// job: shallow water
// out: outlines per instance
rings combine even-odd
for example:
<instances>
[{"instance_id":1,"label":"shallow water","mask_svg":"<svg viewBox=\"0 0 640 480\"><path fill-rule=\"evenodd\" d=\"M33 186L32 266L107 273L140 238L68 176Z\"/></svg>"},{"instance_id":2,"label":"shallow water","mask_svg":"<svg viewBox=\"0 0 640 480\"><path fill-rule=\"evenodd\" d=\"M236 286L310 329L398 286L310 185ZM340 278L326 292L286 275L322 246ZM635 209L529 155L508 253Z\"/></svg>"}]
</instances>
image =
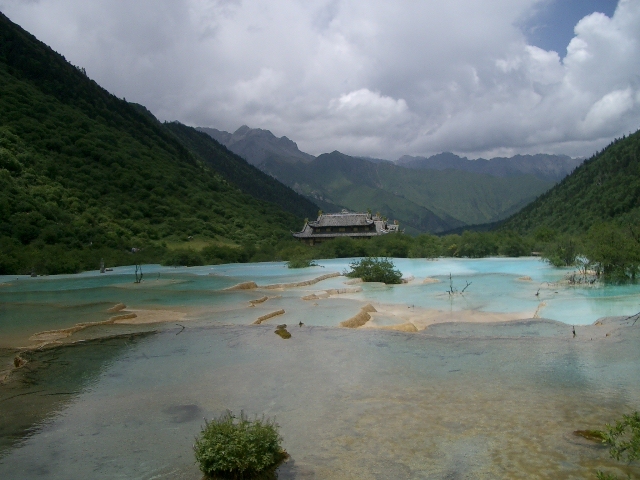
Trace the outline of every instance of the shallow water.
<instances>
[{"instance_id":1,"label":"shallow water","mask_svg":"<svg viewBox=\"0 0 640 480\"><path fill-rule=\"evenodd\" d=\"M286 448L295 462L287 478L587 478L598 468L613 466L606 451L573 438L572 430L599 427L621 413L637 407L640 400L638 329L627 326L614 338L575 341L564 338L500 338L475 335L471 325L466 338L309 327L291 328L292 338L285 341L276 336L270 326L199 327L168 331L107 349L88 363L102 363L99 373L92 371L80 382L74 365L84 364L97 347L72 354L74 347L61 354L60 360L71 364L71 375L55 363L34 380L39 390L50 393L77 390L58 411L0 460L0 477L7 479L46 478L199 478L190 448L204 418L212 418L227 409L277 417Z\"/></svg>"},{"instance_id":2,"label":"shallow water","mask_svg":"<svg viewBox=\"0 0 640 480\"><path fill-rule=\"evenodd\" d=\"M591 478L599 467L622 474L636 471L620 469L604 449L572 435L573 430L599 428L640 406L640 324L623 318L640 311L639 286L569 287L558 283L567 271L552 268L536 259L424 260L397 259L396 266L414 281L397 287L375 284L345 285L341 276L304 287L223 292L224 288L251 280L261 285L304 281L347 268L349 260L329 260L312 269L290 270L278 263L173 269L146 265L143 284L134 285L132 267L122 267L102 276L94 271L77 276L0 278L0 360L8 364L19 352L29 363L13 371L0 388L0 479L46 478L200 478L190 447L204 420L228 410L276 417L292 460L280 469L280 478L452 478ZM366 329L334 328L368 303L450 311L454 320L459 311L534 313L544 301L539 315L558 321L537 320L487 324L441 323L414 334ZM132 309L156 308L184 312L183 320L145 325L97 325L77 332L61 342L79 342L72 345L55 344L21 353L11 347L28 344L30 334L110 318L107 309L119 302ZM362 287L362 291L303 302L302 295L344 287ZM258 316L283 308L287 312L259 326L251 324ZM272 332L278 323L287 323L291 338L285 341ZM448 295L449 272L458 291L471 282L464 295ZM589 325L602 316L620 316L599 326ZM264 296L269 300L250 308L249 301ZM425 277L439 279L439 283L422 284ZM567 324L576 324L576 339Z\"/></svg>"},{"instance_id":3,"label":"shallow water","mask_svg":"<svg viewBox=\"0 0 640 480\"><path fill-rule=\"evenodd\" d=\"M181 309L190 313L191 317L219 323L250 323L260 314L280 308L301 315L305 322L314 325L335 326L358 311L358 303L367 302L402 305L453 312L474 311L518 314L519 318L542 317L573 325L589 325L601 317L631 315L640 311L640 285L595 287L571 287L557 284L569 270L553 268L536 258L490 258L486 259L441 259L434 261L411 259L395 259L396 267L407 277L415 277L414 281L404 285L362 284L363 291L321 301L318 308L306 308L316 302L300 302L300 296L327 289L344 288L345 277L332 278L311 286L285 290L221 292L225 288L245 281L255 281L259 286L308 280L330 272L342 272L348 268L351 259L324 260L319 262L321 266L305 269L289 269L282 263L239 264L184 268L172 268L155 265L144 266L145 280L140 284L133 284L134 267L119 267L101 276L98 272L50 277L0 277L0 347L23 345L31 335L43 331L71 327L77 323L103 321L110 317L106 310L117 303L123 303L132 308ZM248 301L262 296L278 297L255 307L258 313L242 311ZM460 291L470 282L463 295L450 296L447 292L450 288L449 273L454 290ZM422 284L423 278L436 278L438 283ZM527 275L531 281L518 280Z\"/></svg>"}]
</instances>

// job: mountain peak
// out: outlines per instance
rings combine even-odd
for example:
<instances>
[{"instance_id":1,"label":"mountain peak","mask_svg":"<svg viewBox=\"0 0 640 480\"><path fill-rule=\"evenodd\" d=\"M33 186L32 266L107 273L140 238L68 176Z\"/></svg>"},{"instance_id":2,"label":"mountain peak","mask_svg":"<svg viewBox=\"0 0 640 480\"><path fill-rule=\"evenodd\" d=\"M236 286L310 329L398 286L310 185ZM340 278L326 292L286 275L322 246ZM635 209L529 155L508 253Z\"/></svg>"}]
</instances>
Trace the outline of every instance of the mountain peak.
<instances>
[{"instance_id":1,"label":"mountain peak","mask_svg":"<svg viewBox=\"0 0 640 480\"><path fill-rule=\"evenodd\" d=\"M237 129L233 134L234 135L246 135L251 129L247 125L243 125Z\"/></svg>"},{"instance_id":2,"label":"mountain peak","mask_svg":"<svg viewBox=\"0 0 640 480\"><path fill-rule=\"evenodd\" d=\"M199 128L198 130L205 132L224 145L230 150L244 158L250 163L257 166L261 165L268 160L283 161L287 163L299 162L310 162L314 157L299 150L297 144L285 136L278 138L271 131L243 125L232 134L208 128Z\"/></svg>"}]
</instances>

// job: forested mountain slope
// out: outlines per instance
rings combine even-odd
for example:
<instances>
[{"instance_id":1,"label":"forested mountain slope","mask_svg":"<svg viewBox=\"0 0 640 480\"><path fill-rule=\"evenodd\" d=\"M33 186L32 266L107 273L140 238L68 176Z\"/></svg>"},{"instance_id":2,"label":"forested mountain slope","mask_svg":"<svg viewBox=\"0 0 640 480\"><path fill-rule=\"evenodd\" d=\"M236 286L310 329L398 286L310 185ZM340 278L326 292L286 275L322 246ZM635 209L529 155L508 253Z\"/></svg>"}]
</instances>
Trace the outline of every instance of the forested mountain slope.
<instances>
[{"instance_id":1,"label":"forested mountain slope","mask_svg":"<svg viewBox=\"0 0 640 480\"><path fill-rule=\"evenodd\" d=\"M165 242L195 236L228 243L258 245L281 237L300 225L302 214L314 208L308 201L286 200L295 214L241 192L239 188L252 190L245 185L237 187L223 177L232 178L228 172L216 172L211 161L183 144L173 130L162 125L140 108L110 94L58 54L0 14L0 274L34 269L42 274L98 267L101 257L109 264L157 260ZM278 195L274 184L258 192L269 198L288 195L292 199L301 198L285 186ZM232 162L228 151L221 150L219 155ZM143 250L135 254L130 254L132 248ZM216 149L209 144L209 153Z\"/></svg>"},{"instance_id":2,"label":"forested mountain slope","mask_svg":"<svg viewBox=\"0 0 640 480\"><path fill-rule=\"evenodd\" d=\"M501 228L513 229L522 233L529 233L541 227L547 227L559 232L580 234L586 232L595 224L602 222L613 222L621 226L640 225L640 130L631 135L615 141L603 150L587 160L570 175L545 194L506 221Z\"/></svg>"},{"instance_id":3,"label":"forested mountain slope","mask_svg":"<svg viewBox=\"0 0 640 480\"><path fill-rule=\"evenodd\" d=\"M304 195L323 205L334 205L362 211L368 208L400 221L402 227L411 233L424 232L438 233L466 225L485 223L502 219L516 211L552 186L552 182L525 175L509 178L502 178L469 172L449 170L417 170L400 167L389 162L374 163L369 161L335 152L321 155L311 162L292 164L270 160L264 163L261 168Z\"/></svg>"},{"instance_id":4,"label":"forested mountain slope","mask_svg":"<svg viewBox=\"0 0 640 480\"><path fill-rule=\"evenodd\" d=\"M180 141L207 164L226 179L240 188L243 192L253 196L258 199L274 203L301 218L317 216L318 206L272 177L266 174L206 134L194 128L186 126L176 121L164 124Z\"/></svg>"}]
</instances>

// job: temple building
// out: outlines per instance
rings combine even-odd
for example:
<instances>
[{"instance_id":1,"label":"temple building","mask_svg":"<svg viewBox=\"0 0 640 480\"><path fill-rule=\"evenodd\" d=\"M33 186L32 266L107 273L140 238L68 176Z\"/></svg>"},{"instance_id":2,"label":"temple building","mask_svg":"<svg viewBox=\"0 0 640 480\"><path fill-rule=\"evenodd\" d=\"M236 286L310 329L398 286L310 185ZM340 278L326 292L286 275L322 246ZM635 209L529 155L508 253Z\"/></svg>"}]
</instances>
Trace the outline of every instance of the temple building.
<instances>
[{"instance_id":1,"label":"temple building","mask_svg":"<svg viewBox=\"0 0 640 480\"><path fill-rule=\"evenodd\" d=\"M293 234L294 237L307 244L312 245L320 243L324 241L340 237L346 237L367 239L376 236L399 231L399 227L397 223L391 224L378 215L371 215L371 213L354 213L343 209L341 213L320 214L315 221L307 221L301 231Z\"/></svg>"}]
</instances>

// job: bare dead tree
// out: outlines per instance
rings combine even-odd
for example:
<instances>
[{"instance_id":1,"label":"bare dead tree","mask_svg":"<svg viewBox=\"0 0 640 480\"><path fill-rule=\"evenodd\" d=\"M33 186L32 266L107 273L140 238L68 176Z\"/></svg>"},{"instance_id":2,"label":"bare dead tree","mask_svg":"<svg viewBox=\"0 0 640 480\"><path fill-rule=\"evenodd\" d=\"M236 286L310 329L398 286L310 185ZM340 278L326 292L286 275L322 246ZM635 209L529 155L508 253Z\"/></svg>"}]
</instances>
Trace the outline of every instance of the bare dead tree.
<instances>
[{"instance_id":1,"label":"bare dead tree","mask_svg":"<svg viewBox=\"0 0 640 480\"><path fill-rule=\"evenodd\" d=\"M450 296L452 296L458 293L462 295L467 288L473 283L471 282L466 281L466 285L461 291L457 291L459 290L453 286L452 278L452 274L450 272L449 278L450 282L449 289L447 292Z\"/></svg>"},{"instance_id":2,"label":"bare dead tree","mask_svg":"<svg viewBox=\"0 0 640 480\"><path fill-rule=\"evenodd\" d=\"M135 283L137 284L141 283L143 276L142 269L140 264L136 264L135 267Z\"/></svg>"}]
</instances>

